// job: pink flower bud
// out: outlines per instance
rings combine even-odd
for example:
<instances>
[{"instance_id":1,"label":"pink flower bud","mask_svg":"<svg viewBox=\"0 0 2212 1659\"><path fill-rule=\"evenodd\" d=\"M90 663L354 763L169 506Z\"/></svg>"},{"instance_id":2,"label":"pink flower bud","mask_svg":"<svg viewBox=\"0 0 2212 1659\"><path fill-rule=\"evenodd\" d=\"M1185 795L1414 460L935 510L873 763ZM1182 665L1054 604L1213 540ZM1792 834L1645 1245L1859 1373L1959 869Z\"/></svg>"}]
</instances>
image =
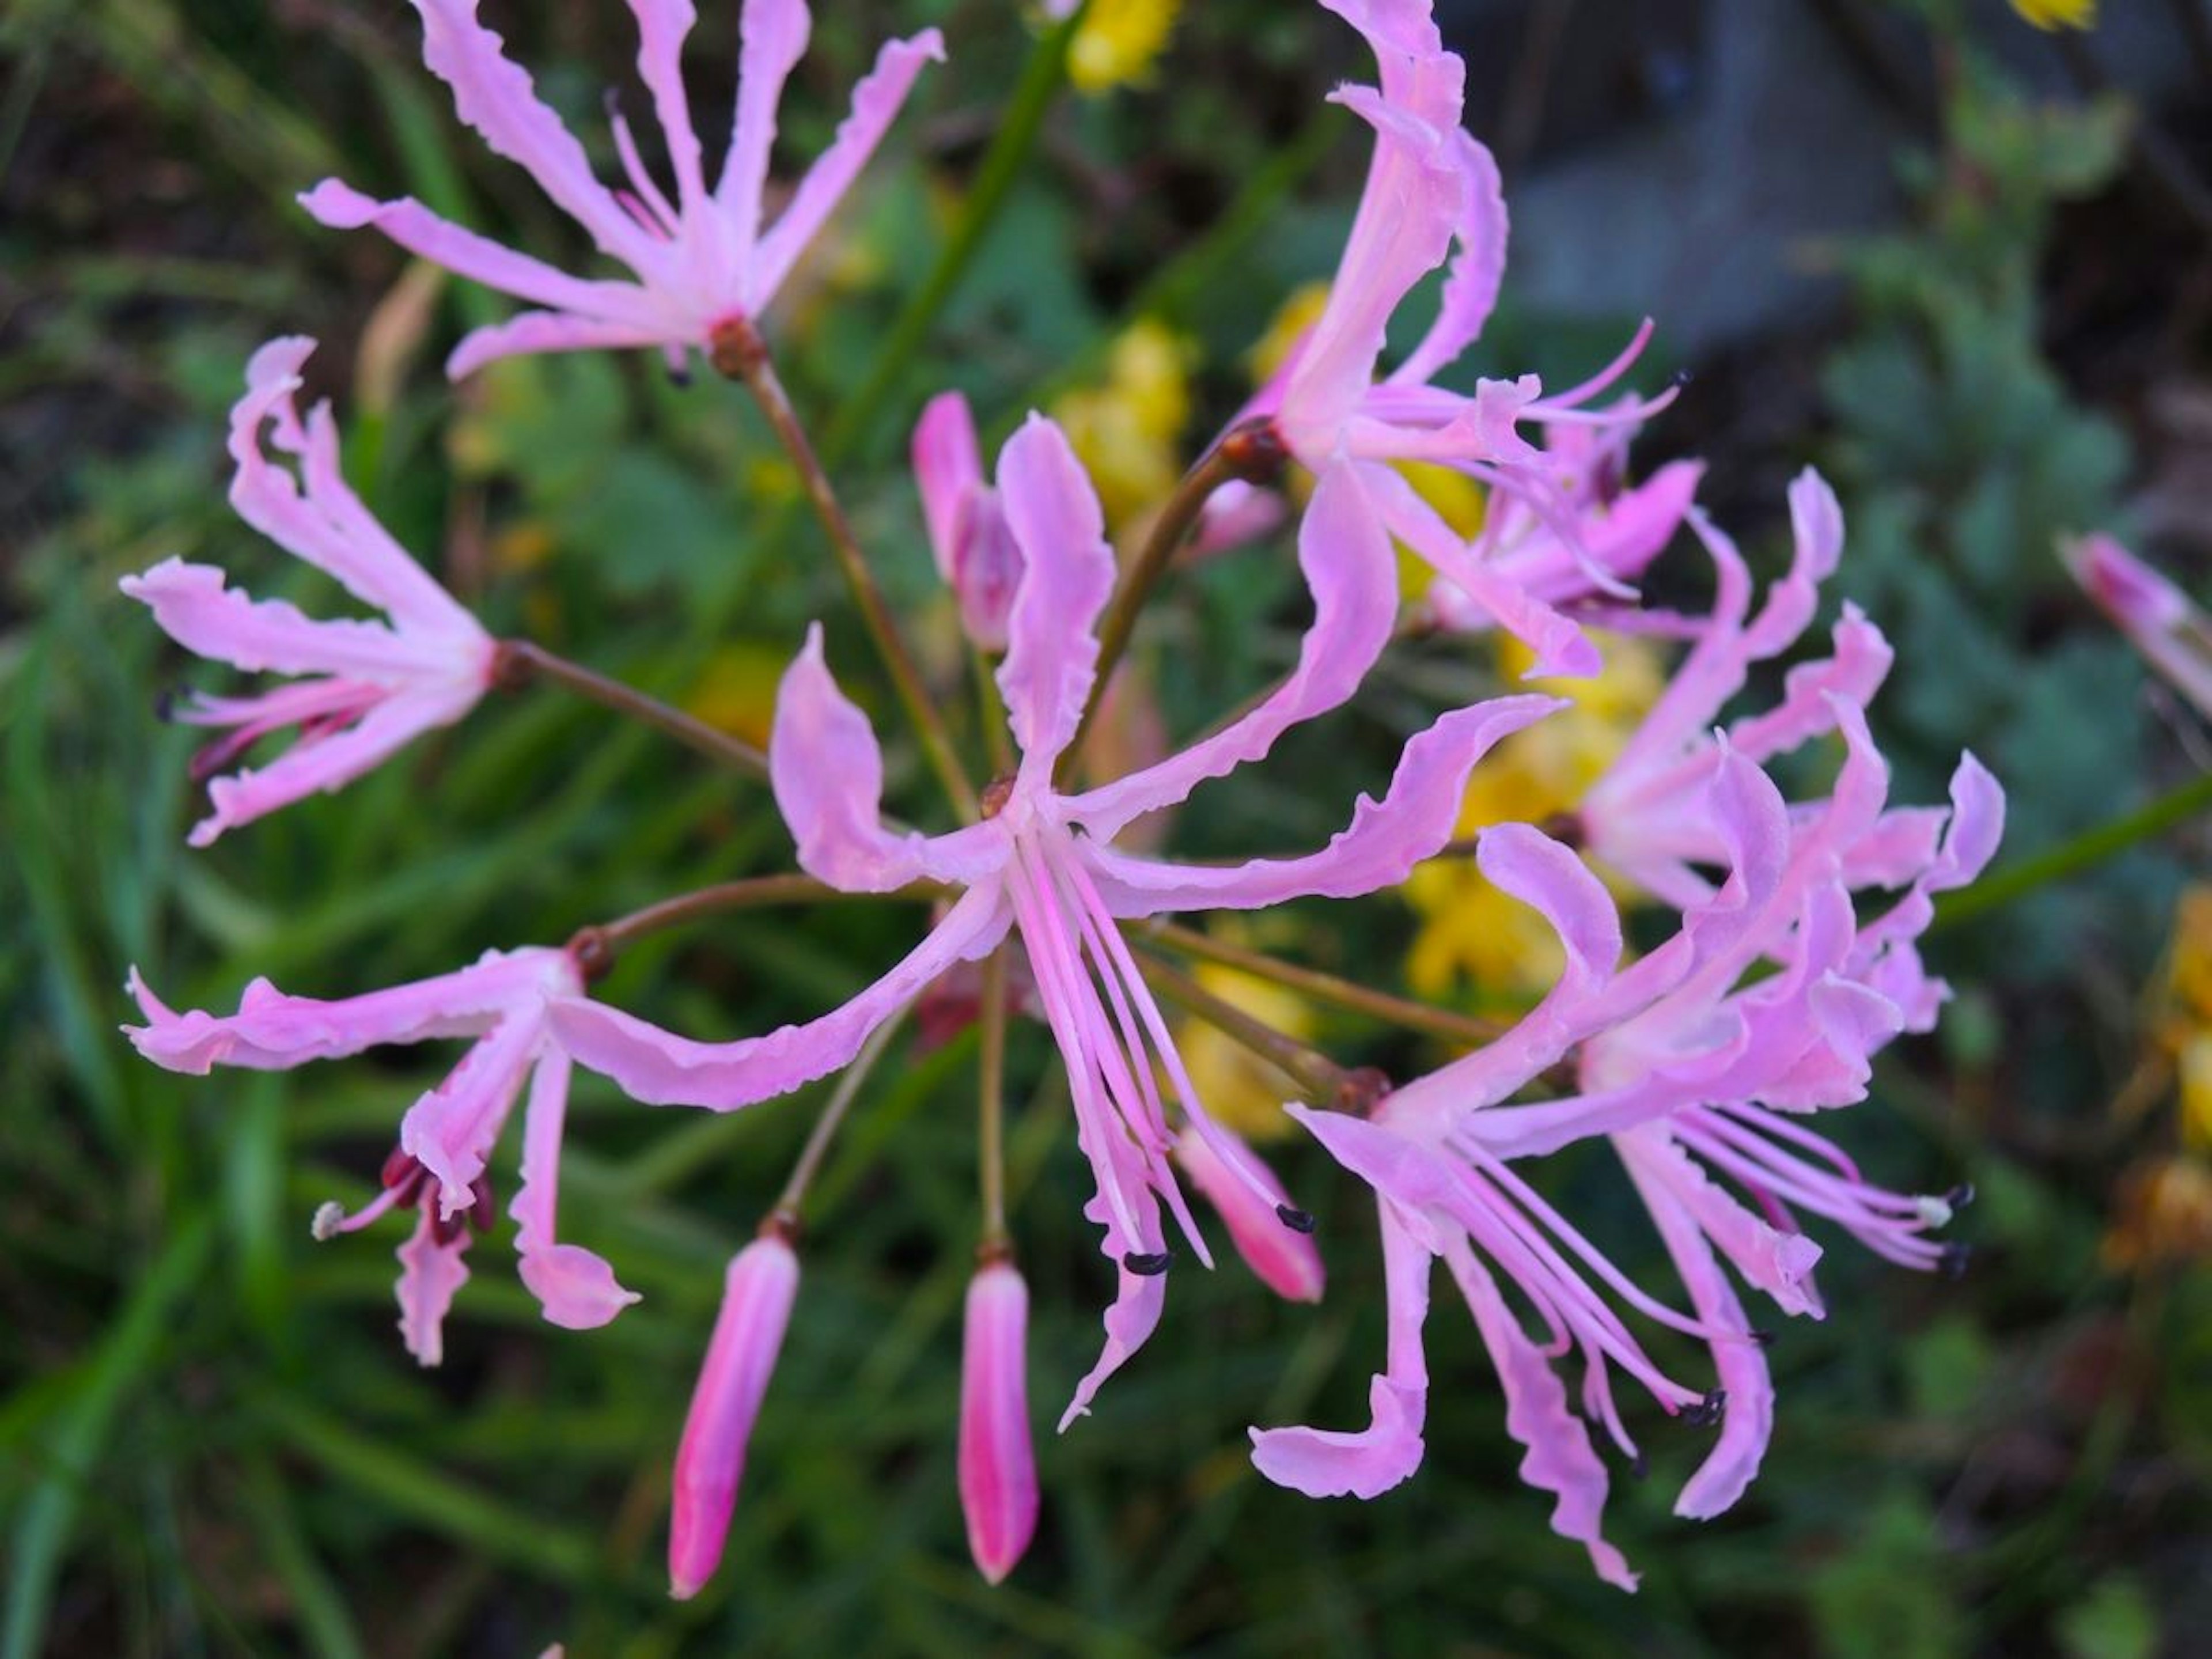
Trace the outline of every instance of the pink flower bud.
<instances>
[{"instance_id":1,"label":"pink flower bud","mask_svg":"<svg viewBox=\"0 0 2212 1659\"><path fill-rule=\"evenodd\" d=\"M955 392L940 394L927 406L912 437L911 455L933 554L941 575L957 599L963 629L975 645L988 652L1007 649L1009 618L1024 568L1023 550L1012 535L998 494L983 477L975 426L965 399Z\"/></svg>"},{"instance_id":2,"label":"pink flower bud","mask_svg":"<svg viewBox=\"0 0 2212 1659\"><path fill-rule=\"evenodd\" d=\"M726 1273L725 1297L690 1409L675 1464L669 1564L672 1595L681 1601L692 1597L711 1576L721 1555L743 1469L745 1448L785 1333L798 1285L799 1266L790 1243L779 1231L768 1231L733 1258Z\"/></svg>"},{"instance_id":3,"label":"pink flower bud","mask_svg":"<svg viewBox=\"0 0 2212 1659\"><path fill-rule=\"evenodd\" d=\"M982 1267L972 1281L966 1298L958 1479L971 1552L982 1575L994 1585L1002 1581L1024 1554L1033 1535L1038 1513L1038 1495L1025 1386L1025 1334L1028 1299L1024 1282L1011 1261L999 1259Z\"/></svg>"},{"instance_id":4,"label":"pink flower bud","mask_svg":"<svg viewBox=\"0 0 2212 1659\"><path fill-rule=\"evenodd\" d=\"M1248 1164L1274 1200L1271 1207L1251 1186L1231 1173L1195 1131L1186 1127L1175 1144L1176 1157L1198 1190L1212 1204L1227 1225L1237 1249L1257 1277L1279 1295L1291 1301L1319 1302L1324 1291L1325 1270L1312 1237L1285 1218L1285 1212L1298 1217L1277 1179L1256 1155L1246 1151Z\"/></svg>"}]
</instances>

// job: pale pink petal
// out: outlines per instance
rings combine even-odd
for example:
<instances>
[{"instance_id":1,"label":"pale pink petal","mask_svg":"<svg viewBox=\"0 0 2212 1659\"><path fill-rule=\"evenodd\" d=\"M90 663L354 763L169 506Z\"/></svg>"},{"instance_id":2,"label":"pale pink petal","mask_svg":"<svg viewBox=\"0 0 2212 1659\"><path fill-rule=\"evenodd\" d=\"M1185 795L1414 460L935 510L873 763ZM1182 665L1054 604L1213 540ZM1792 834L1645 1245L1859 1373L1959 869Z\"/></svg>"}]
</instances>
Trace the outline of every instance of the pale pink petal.
<instances>
[{"instance_id":1,"label":"pale pink petal","mask_svg":"<svg viewBox=\"0 0 2212 1659\"><path fill-rule=\"evenodd\" d=\"M1833 653L1830 657L1796 665L1785 676L1783 697L1772 708L1736 723L1729 731L1730 741L1748 757L1761 762L1789 751L1834 728L1830 714L1831 699L1843 699L1863 708L1879 689L1893 661L1893 653L1881 633L1855 605L1846 604L1844 615L1833 629Z\"/></svg>"},{"instance_id":2,"label":"pale pink petal","mask_svg":"<svg viewBox=\"0 0 2212 1659\"><path fill-rule=\"evenodd\" d=\"M552 1003L551 1023L559 1044L581 1064L614 1079L631 1097L647 1104L690 1104L726 1111L785 1093L849 1064L870 1033L905 1006L949 967L987 955L1006 934L1012 920L994 881L969 890L908 956L842 1007L813 1021L785 1026L765 1036L721 1044L692 1042L602 1004L571 998Z\"/></svg>"},{"instance_id":3,"label":"pale pink petal","mask_svg":"<svg viewBox=\"0 0 2212 1659\"><path fill-rule=\"evenodd\" d=\"M1096 492L1059 426L1034 413L1001 451L996 483L1010 529L1024 557L1022 579L1008 624L1009 647L996 676L1022 756L1023 776L1046 781L1076 728L1091 688L1098 655L1095 624L1113 589L1116 568Z\"/></svg>"},{"instance_id":4,"label":"pale pink petal","mask_svg":"<svg viewBox=\"0 0 2212 1659\"><path fill-rule=\"evenodd\" d=\"M431 1209L426 1206L413 1234L396 1252L403 1269L396 1291L401 1313L399 1326L407 1351L424 1367L436 1366L442 1360L442 1324L455 1294L471 1275L463 1258L471 1235L464 1226L447 1242L439 1242Z\"/></svg>"},{"instance_id":5,"label":"pale pink petal","mask_svg":"<svg viewBox=\"0 0 2212 1659\"><path fill-rule=\"evenodd\" d=\"M1311 1497L1352 1496L1369 1500L1409 1479L1421 1462L1428 1378L1422 1341L1433 1252L1412 1232L1395 1204L1378 1195L1377 1206L1383 1243L1389 1335L1386 1369L1370 1382L1370 1424L1362 1431L1341 1431L1299 1427L1249 1431L1255 1466L1269 1480Z\"/></svg>"},{"instance_id":6,"label":"pale pink petal","mask_svg":"<svg viewBox=\"0 0 2212 1659\"><path fill-rule=\"evenodd\" d=\"M974 420L965 396L956 391L940 393L927 403L912 434L909 458L922 504L929 540L938 570L948 586L956 586L960 527L969 501L986 487Z\"/></svg>"},{"instance_id":7,"label":"pale pink petal","mask_svg":"<svg viewBox=\"0 0 2212 1659\"><path fill-rule=\"evenodd\" d=\"M478 21L477 0L414 0L424 24L424 62L453 91L458 112L496 153L524 167L555 203L586 228L602 251L643 271L659 264L653 239L637 225L595 177L583 147L537 94L529 75L505 56L503 39Z\"/></svg>"},{"instance_id":8,"label":"pale pink petal","mask_svg":"<svg viewBox=\"0 0 2212 1659\"><path fill-rule=\"evenodd\" d=\"M640 46L637 62L640 77L650 92L678 185L678 200L683 214L690 216L705 198L701 144L691 120L681 70L682 47L696 22L696 10L690 0L629 0L639 29Z\"/></svg>"},{"instance_id":9,"label":"pale pink petal","mask_svg":"<svg viewBox=\"0 0 2212 1659\"><path fill-rule=\"evenodd\" d=\"M865 714L840 691L823 659L822 629L811 624L803 648L787 670L778 692L769 750L771 781L778 807L793 835L801 868L843 891L888 891L924 878L969 884L1003 867L1008 854L1005 833L988 823L933 839L914 831L896 835L883 828L880 817L884 771L881 750Z\"/></svg>"},{"instance_id":10,"label":"pale pink petal","mask_svg":"<svg viewBox=\"0 0 2212 1659\"><path fill-rule=\"evenodd\" d=\"M1565 705L1558 699L1527 696L1498 699L1447 714L1407 744L1389 790L1380 804L1363 793L1356 804L1352 823L1322 851L1302 858L1255 860L1232 868L1172 865L1127 854L1091 842L1079 847L1114 915L1130 919L1177 910L1264 908L1300 896L1356 897L1401 882L1418 862L1434 855L1453 836L1470 772L1495 744Z\"/></svg>"},{"instance_id":11,"label":"pale pink petal","mask_svg":"<svg viewBox=\"0 0 2212 1659\"><path fill-rule=\"evenodd\" d=\"M192 653L249 672L341 675L373 682L398 683L441 665L436 654L377 621L310 619L286 600L255 600L241 590L228 587L223 569L171 558L118 584L123 593L149 606L161 629ZM488 641L481 651L453 652L456 675L473 671L479 655L483 674L489 679L490 648Z\"/></svg>"},{"instance_id":12,"label":"pale pink petal","mask_svg":"<svg viewBox=\"0 0 2212 1659\"><path fill-rule=\"evenodd\" d=\"M749 263L760 237L760 218L776 125L776 112L786 80L806 49L811 20L805 0L743 0L740 15L739 77L732 141L715 191L718 204L732 230L740 255Z\"/></svg>"},{"instance_id":13,"label":"pale pink petal","mask_svg":"<svg viewBox=\"0 0 2212 1659\"><path fill-rule=\"evenodd\" d=\"M1281 1212L1290 1205L1287 1194L1267 1165L1248 1146L1242 1146L1242 1156L1262 1191L1231 1172L1199 1133L1187 1128L1176 1139L1175 1156L1194 1186L1212 1205L1228 1227L1239 1254L1260 1279L1287 1301L1320 1302L1325 1285L1325 1272L1318 1249L1310 1234L1285 1224Z\"/></svg>"},{"instance_id":14,"label":"pale pink petal","mask_svg":"<svg viewBox=\"0 0 2212 1659\"><path fill-rule=\"evenodd\" d=\"M961 1411L958 1443L958 1484L972 1556L988 1583L1002 1582L1025 1552L1034 1534L1038 1511L1038 1489L1027 1400L1025 1346L1028 1296L1022 1277L1010 1261L998 1261L983 1267L970 1282L965 1303Z\"/></svg>"},{"instance_id":15,"label":"pale pink petal","mask_svg":"<svg viewBox=\"0 0 2212 1659\"><path fill-rule=\"evenodd\" d=\"M1652 1124L1613 1137L1615 1146L1656 1218L1662 1197L1670 1213L1677 1213L1723 1254L1751 1285L1768 1294L1785 1314L1819 1316L1819 1310L1810 1293L1811 1275L1822 1254L1820 1247L1801 1232L1778 1231L1715 1183L1668 1135L1662 1125Z\"/></svg>"},{"instance_id":16,"label":"pale pink petal","mask_svg":"<svg viewBox=\"0 0 2212 1659\"><path fill-rule=\"evenodd\" d=\"M753 1427L783 1340L799 1285L799 1262L787 1241L769 1231L740 1251L728 1267L723 1302L691 1401L674 1468L669 1561L672 1595L679 1601L692 1598L712 1575L721 1557Z\"/></svg>"},{"instance_id":17,"label":"pale pink petal","mask_svg":"<svg viewBox=\"0 0 2212 1659\"><path fill-rule=\"evenodd\" d=\"M1315 606L1315 620L1302 641L1297 663L1285 681L1257 706L1217 732L1159 763L1068 799L1065 813L1099 841L1109 841L1136 817L1186 798L1200 784L1264 757L1285 730L1343 704L1354 694L1389 640L1398 611L1395 570L1389 540L1357 468L1337 465L1322 473L1299 530L1299 562Z\"/></svg>"},{"instance_id":18,"label":"pale pink petal","mask_svg":"<svg viewBox=\"0 0 2212 1659\"><path fill-rule=\"evenodd\" d=\"M448 1218L468 1211L475 1201L474 1187L484 1171L490 1152L539 1050L544 1029L538 1008L508 1014L467 1052L452 1073L412 1105L401 1122L399 1146L420 1163L440 1184L440 1207Z\"/></svg>"},{"instance_id":19,"label":"pale pink petal","mask_svg":"<svg viewBox=\"0 0 2212 1659\"><path fill-rule=\"evenodd\" d=\"M1438 316L1425 337L1390 377L1393 381L1425 382L1457 359L1478 338L1496 304L1504 276L1510 223L1496 162L1489 149L1462 129L1454 129L1449 138L1451 152L1464 181L1464 194L1454 236L1458 250L1445 283Z\"/></svg>"},{"instance_id":20,"label":"pale pink petal","mask_svg":"<svg viewBox=\"0 0 2212 1659\"><path fill-rule=\"evenodd\" d=\"M526 1110L520 1186L508 1212L516 1224L520 1275L551 1322L570 1329L591 1329L605 1325L640 1297L618 1284L608 1262L584 1247L556 1242L557 1175L572 1063L566 1054L554 1049L538 1058Z\"/></svg>"},{"instance_id":21,"label":"pale pink petal","mask_svg":"<svg viewBox=\"0 0 2212 1659\"><path fill-rule=\"evenodd\" d=\"M745 305L754 315L765 309L807 244L816 236L856 179L902 105L924 62L945 59L942 35L931 27L908 40L885 42L872 71L854 87L851 112L839 127L830 146L811 164L775 224L761 240L748 275Z\"/></svg>"},{"instance_id":22,"label":"pale pink petal","mask_svg":"<svg viewBox=\"0 0 2212 1659\"><path fill-rule=\"evenodd\" d=\"M1444 1254L1491 1354L1506 1400L1508 1431L1528 1449L1518 1471L1523 1482L1556 1495L1551 1528L1558 1534L1583 1543L1600 1577L1621 1589L1634 1591L1638 1579L1620 1552L1601 1536L1602 1511L1610 1483L1603 1463L1593 1448L1584 1425L1568 1407L1565 1389L1542 1350L1531 1340L1507 1306L1493 1279L1463 1241L1453 1238Z\"/></svg>"},{"instance_id":23,"label":"pale pink petal","mask_svg":"<svg viewBox=\"0 0 2212 1659\"><path fill-rule=\"evenodd\" d=\"M301 204L317 222L335 229L374 228L408 252L471 280L532 303L607 325L625 324L646 331L662 322L660 309L638 283L578 277L444 219L410 198L381 202L335 179L327 179L299 198Z\"/></svg>"},{"instance_id":24,"label":"pale pink petal","mask_svg":"<svg viewBox=\"0 0 2212 1659\"><path fill-rule=\"evenodd\" d=\"M623 349L694 343L695 331L658 321L639 322L605 319L557 312L532 311L470 331L456 345L444 365L449 380L462 380L490 362L518 356L552 354L601 349Z\"/></svg>"}]
</instances>

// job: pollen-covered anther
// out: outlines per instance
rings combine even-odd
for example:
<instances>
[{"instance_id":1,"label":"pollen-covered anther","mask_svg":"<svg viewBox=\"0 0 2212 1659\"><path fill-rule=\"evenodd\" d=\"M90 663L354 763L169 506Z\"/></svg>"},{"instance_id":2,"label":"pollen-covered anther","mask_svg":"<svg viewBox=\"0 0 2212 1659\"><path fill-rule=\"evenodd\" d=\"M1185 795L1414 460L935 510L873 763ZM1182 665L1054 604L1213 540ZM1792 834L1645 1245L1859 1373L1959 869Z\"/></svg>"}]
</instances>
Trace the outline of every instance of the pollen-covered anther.
<instances>
[{"instance_id":1,"label":"pollen-covered anther","mask_svg":"<svg viewBox=\"0 0 2212 1659\"><path fill-rule=\"evenodd\" d=\"M318 1243L325 1243L337 1236L343 1230L346 1214L343 1206L334 1200L326 1200L317 1207L311 1220L309 1231L312 1238Z\"/></svg>"},{"instance_id":2,"label":"pollen-covered anther","mask_svg":"<svg viewBox=\"0 0 2212 1659\"><path fill-rule=\"evenodd\" d=\"M1724 1418L1727 1399L1727 1390L1715 1388L1695 1404L1683 1408L1680 1413L1682 1420L1691 1427L1707 1428L1717 1426Z\"/></svg>"}]
</instances>

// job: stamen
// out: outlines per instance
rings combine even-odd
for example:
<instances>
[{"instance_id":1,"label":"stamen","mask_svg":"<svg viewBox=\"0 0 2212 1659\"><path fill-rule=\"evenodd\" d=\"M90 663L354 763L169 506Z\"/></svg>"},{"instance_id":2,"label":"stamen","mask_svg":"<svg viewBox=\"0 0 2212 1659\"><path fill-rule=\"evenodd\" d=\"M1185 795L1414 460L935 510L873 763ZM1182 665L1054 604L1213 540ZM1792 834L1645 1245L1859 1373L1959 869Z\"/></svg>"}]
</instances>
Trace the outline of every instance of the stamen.
<instances>
[{"instance_id":1,"label":"stamen","mask_svg":"<svg viewBox=\"0 0 2212 1659\"><path fill-rule=\"evenodd\" d=\"M1302 1234L1311 1235L1316 1230L1316 1218L1310 1213L1285 1203L1277 1205L1275 1212L1283 1224L1291 1230Z\"/></svg>"},{"instance_id":2,"label":"stamen","mask_svg":"<svg viewBox=\"0 0 2212 1659\"><path fill-rule=\"evenodd\" d=\"M317 1207L311 1222L310 1228L311 1236L316 1243L326 1243L344 1231L345 1212L343 1206L334 1200L327 1200Z\"/></svg>"},{"instance_id":3,"label":"stamen","mask_svg":"<svg viewBox=\"0 0 2212 1659\"><path fill-rule=\"evenodd\" d=\"M1717 1426L1724 1417L1727 1397L1727 1390L1717 1388L1705 1395L1696 1404L1684 1407L1680 1413L1682 1420L1692 1427L1708 1428Z\"/></svg>"},{"instance_id":4,"label":"stamen","mask_svg":"<svg viewBox=\"0 0 2212 1659\"><path fill-rule=\"evenodd\" d=\"M1156 1277L1166 1273L1171 1261L1172 1252L1164 1250L1151 1254L1128 1253L1122 1257L1122 1264L1128 1271L1139 1276Z\"/></svg>"}]
</instances>

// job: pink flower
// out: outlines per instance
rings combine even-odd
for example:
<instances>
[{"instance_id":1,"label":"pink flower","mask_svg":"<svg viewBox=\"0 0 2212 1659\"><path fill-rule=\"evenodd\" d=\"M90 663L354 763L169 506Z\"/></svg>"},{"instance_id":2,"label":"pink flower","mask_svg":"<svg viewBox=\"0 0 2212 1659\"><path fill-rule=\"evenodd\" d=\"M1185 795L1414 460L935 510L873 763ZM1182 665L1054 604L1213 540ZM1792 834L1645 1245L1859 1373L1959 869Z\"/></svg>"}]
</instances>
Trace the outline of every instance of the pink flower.
<instances>
[{"instance_id":1,"label":"pink flower","mask_svg":"<svg viewBox=\"0 0 2212 1659\"><path fill-rule=\"evenodd\" d=\"M453 90L459 114L498 153L524 167L556 205L585 227L599 252L629 268L635 281L578 278L441 219L411 198L381 203L329 179L301 198L313 217L337 229L371 226L416 255L540 307L466 337L447 362L455 379L503 356L605 347L659 346L679 371L692 348L714 351L719 334L759 317L859 173L902 106L923 62L945 55L936 29L884 45L872 74L855 87L851 114L799 182L773 226L762 227L777 102L787 78L805 49L811 21L805 0L745 0L741 15L739 80L733 132L720 175L710 191L682 80L679 57L696 16L690 0L629 0L640 31L639 74L650 93L675 188L672 199L651 174L626 121L616 113L612 127L628 188L608 188L596 178L583 147L536 93L528 75L504 55L502 39L477 21L476 0L413 0L423 20L425 62Z\"/></svg>"},{"instance_id":2,"label":"pink flower","mask_svg":"<svg viewBox=\"0 0 2212 1659\"><path fill-rule=\"evenodd\" d=\"M770 750L775 793L806 871L845 891L885 891L925 878L964 890L913 953L842 1007L817 1020L732 1044L692 1042L595 1003L563 1003L555 1016L563 1044L641 1099L732 1109L787 1091L848 1062L868 1033L951 966L980 958L1018 932L1070 1077L1079 1140L1098 1184L1089 1213L1121 1279L1103 1358L1079 1387L1063 1429L1157 1323L1169 1256L1158 1206L1164 1201L1201 1261L1210 1260L1167 1163L1171 1096L1229 1175L1270 1206L1277 1201L1253 1158L1204 1111L1118 922L1167 912L1267 907L1300 896L1355 896L1395 883L1448 840L1469 770L1494 742L1559 706L1551 698L1515 697L1447 714L1407 744L1385 799L1358 803L1351 825L1316 854L1224 867L1167 864L1115 848L1113 839L1139 817L1184 799L1197 785L1263 757L1285 728L1346 702L1387 641L1395 611L1395 570L1358 473L1339 471L1322 478L1300 531L1300 557L1316 611L1294 671L1266 700L1219 732L1115 782L1067 795L1052 780L1091 690L1098 649L1094 630L1115 574L1097 498L1059 428L1035 416L1005 447L995 486L1022 567L998 679L1021 756L1018 771L988 791L985 821L942 836L890 831L879 819L884 760L866 719L829 677L818 627L784 678ZM1284 1225L1307 1224L1285 1206Z\"/></svg>"},{"instance_id":3,"label":"pink flower","mask_svg":"<svg viewBox=\"0 0 2212 1659\"><path fill-rule=\"evenodd\" d=\"M1290 1208L1287 1194L1272 1170L1248 1147L1244 1147L1244 1167L1256 1180L1243 1180L1225 1168L1205 1137L1186 1127L1175 1141L1174 1156L1197 1189L1215 1206L1240 1254L1257 1278L1288 1301L1319 1303L1325 1287L1325 1269L1311 1233L1281 1224L1285 1211Z\"/></svg>"},{"instance_id":4,"label":"pink flower","mask_svg":"<svg viewBox=\"0 0 2212 1659\"><path fill-rule=\"evenodd\" d=\"M1000 1259L983 1265L971 1281L966 1300L957 1480L972 1554L987 1581L1000 1583L1024 1553L1034 1533L1038 1512L1038 1490L1027 1404L1025 1342L1028 1297L1023 1278L1010 1261Z\"/></svg>"},{"instance_id":5,"label":"pink flower","mask_svg":"<svg viewBox=\"0 0 2212 1659\"><path fill-rule=\"evenodd\" d=\"M2063 544L2060 555L2082 587L2130 641L2149 665L2209 719L2212 719L2212 620L2172 583L2107 536L2094 535Z\"/></svg>"},{"instance_id":6,"label":"pink flower","mask_svg":"<svg viewBox=\"0 0 2212 1659\"><path fill-rule=\"evenodd\" d=\"M911 462L922 499L929 540L939 573L957 599L965 633L979 648L994 653L1006 651L1010 614L1022 574L1021 552L1011 532L997 493L984 479L974 422L964 397L956 392L939 394L925 407L912 438Z\"/></svg>"},{"instance_id":7,"label":"pink flower","mask_svg":"<svg viewBox=\"0 0 2212 1659\"><path fill-rule=\"evenodd\" d=\"M288 1070L308 1061L354 1054L379 1045L462 1037L474 1040L459 1066L407 1111L378 1197L351 1217L329 1205L315 1218L318 1237L356 1231L398 1207L420 1210L416 1232L399 1251L401 1327L408 1348L426 1366L440 1362L443 1316L469 1271L461 1261L471 1232L488 1229L494 1209L485 1166L501 1130L527 1083L520 1187L511 1206L521 1276L552 1322L578 1330L599 1327L635 1299L595 1253L557 1241L555 1224L559 1162L571 1061L555 1043L546 1018L552 1002L583 994L583 977L568 951L538 947L488 954L469 969L402 987L336 1001L286 995L264 979L249 985L235 1015L172 1012L132 971L128 986L148 1024L124 1029L143 1056L171 1071L203 1076L217 1065L252 1070Z\"/></svg>"},{"instance_id":8,"label":"pink flower","mask_svg":"<svg viewBox=\"0 0 2212 1659\"><path fill-rule=\"evenodd\" d=\"M711 1577L721 1557L742 1474L747 1445L785 1334L798 1286L799 1262L781 1224L772 1218L757 1238L733 1258L727 1269L724 1299L690 1407L674 1470L669 1562L672 1596L690 1600Z\"/></svg>"},{"instance_id":9,"label":"pink flower","mask_svg":"<svg viewBox=\"0 0 2212 1659\"><path fill-rule=\"evenodd\" d=\"M247 394L233 409L230 449L237 466L229 499L240 517L272 540L337 579L353 597L385 611L387 621L311 620L286 601L257 601L226 586L222 570L173 558L120 583L122 592L149 605L160 627L190 651L244 669L310 677L253 697L194 697L174 710L185 722L234 728L195 757L194 777L207 780L213 810L190 834L192 846L207 846L223 832L318 791L332 792L366 773L424 731L455 722L472 708L491 683L496 642L391 537L345 483L339 466L337 431L327 404L317 404L303 424L294 404L301 369L315 343L293 337L265 343L249 362ZM242 757L260 738L292 726L301 734L287 753L264 769L211 777ZM298 474L264 455L260 432L265 422L279 451L297 459Z\"/></svg>"}]
</instances>

